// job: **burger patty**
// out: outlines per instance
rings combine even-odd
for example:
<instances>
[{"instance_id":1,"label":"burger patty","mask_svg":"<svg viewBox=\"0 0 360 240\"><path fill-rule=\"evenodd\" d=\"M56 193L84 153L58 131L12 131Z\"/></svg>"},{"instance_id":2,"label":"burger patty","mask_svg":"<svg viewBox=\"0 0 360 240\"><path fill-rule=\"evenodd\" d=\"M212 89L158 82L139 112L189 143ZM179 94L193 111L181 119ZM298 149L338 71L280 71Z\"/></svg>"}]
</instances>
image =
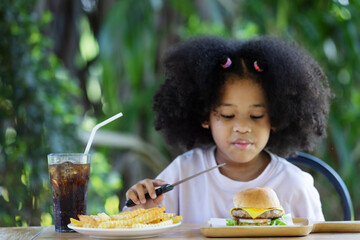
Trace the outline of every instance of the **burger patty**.
<instances>
[{"instance_id":1,"label":"burger patty","mask_svg":"<svg viewBox=\"0 0 360 240\"><path fill-rule=\"evenodd\" d=\"M270 210L263 213L257 217L255 218L266 219L272 219L281 217L283 215L282 211L281 211L274 209L275 210ZM237 208L239 209L234 209L232 212L232 216L235 217L239 218L252 219L252 218L246 211L241 209L242 208Z\"/></svg>"}]
</instances>

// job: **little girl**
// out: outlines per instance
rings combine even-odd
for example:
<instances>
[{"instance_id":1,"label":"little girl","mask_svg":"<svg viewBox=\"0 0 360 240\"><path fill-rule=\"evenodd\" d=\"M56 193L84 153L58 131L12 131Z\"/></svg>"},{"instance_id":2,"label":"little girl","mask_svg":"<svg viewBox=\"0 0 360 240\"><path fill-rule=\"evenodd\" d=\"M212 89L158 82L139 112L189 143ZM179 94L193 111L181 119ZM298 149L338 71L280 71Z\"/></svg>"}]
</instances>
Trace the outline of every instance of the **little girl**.
<instances>
[{"instance_id":1,"label":"little girl","mask_svg":"<svg viewBox=\"0 0 360 240\"><path fill-rule=\"evenodd\" d=\"M166 205L167 211L182 215L185 223L202 223L213 217L229 218L233 204L232 199L235 193L251 187L268 186L276 192L285 211L295 217L302 217L320 221L324 220L319 194L314 186L312 176L300 169L283 158L296 151L311 150L319 139L325 136L329 106L330 92L326 77L317 62L297 45L288 43L276 38L264 37L243 42L229 41L213 37L201 37L189 40L178 45L169 50L164 59L166 80L154 96L155 126L157 130L162 130L169 144L184 147L189 151L177 157L155 180L145 179L132 186L126 193L127 198L133 200L137 205L129 209L154 207L160 205ZM223 167L208 172L177 186L171 192L156 196L155 188L162 185L175 182L221 163L227 164ZM144 195L147 191L152 199L146 200Z\"/></svg>"}]
</instances>

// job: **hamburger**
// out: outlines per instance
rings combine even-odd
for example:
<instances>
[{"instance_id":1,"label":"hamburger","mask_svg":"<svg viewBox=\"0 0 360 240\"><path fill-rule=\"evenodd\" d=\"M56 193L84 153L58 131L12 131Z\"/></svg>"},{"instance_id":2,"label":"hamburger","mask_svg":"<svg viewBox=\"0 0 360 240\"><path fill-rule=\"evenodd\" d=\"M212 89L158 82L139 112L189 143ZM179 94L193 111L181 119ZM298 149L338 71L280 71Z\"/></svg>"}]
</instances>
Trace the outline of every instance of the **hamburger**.
<instances>
[{"instance_id":1,"label":"hamburger","mask_svg":"<svg viewBox=\"0 0 360 240\"><path fill-rule=\"evenodd\" d=\"M250 188L239 192L234 195L233 199L234 207L230 210L233 219L229 220L227 225L259 225L257 226L266 225L286 225L284 211L274 190L268 187L256 187L254 188Z\"/></svg>"}]
</instances>

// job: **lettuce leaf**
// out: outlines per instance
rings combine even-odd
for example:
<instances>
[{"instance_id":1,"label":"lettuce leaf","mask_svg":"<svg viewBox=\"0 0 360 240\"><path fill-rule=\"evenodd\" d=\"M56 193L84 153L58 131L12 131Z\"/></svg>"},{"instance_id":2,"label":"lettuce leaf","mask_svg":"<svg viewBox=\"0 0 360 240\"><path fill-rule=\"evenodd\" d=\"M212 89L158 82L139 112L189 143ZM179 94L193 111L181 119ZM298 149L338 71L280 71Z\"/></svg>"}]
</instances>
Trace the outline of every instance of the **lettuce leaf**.
<instances>
[{"instance_id":1,"label":"lettuce leaf","mask_svg":"<svg viewBox=\"0 0 360 240\"><path fill-rule=\"evenodd\" d=\"M287 222L286 217L284 214L283 216L279 218L273 219L270 221L270 225L274 226L281 225L287 225Z\"/></svg>"},{"instance_id":2,"label":"lettuce leaf","mask_svg":"<svg viewBox=\"0 0 360 240\"><path fill-rule=\"evenodd\" d=\"M238 225L236 221L233 219L226 219L226 226L237 226Z\"/></svg>"}]
</instances>

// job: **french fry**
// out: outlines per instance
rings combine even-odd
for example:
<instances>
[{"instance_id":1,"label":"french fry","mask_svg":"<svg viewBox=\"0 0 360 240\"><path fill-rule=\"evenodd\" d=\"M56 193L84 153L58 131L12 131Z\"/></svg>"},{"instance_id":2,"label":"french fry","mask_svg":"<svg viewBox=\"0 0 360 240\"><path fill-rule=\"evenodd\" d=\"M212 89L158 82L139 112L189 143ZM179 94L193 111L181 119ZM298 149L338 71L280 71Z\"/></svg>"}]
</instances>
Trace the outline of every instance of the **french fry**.
<instances>
[{"instance_id":1,"label":"french fry","mask_svg":"<svg viewBox=\"0 0 360 240\"><path fill-rule=\"evenodd\" d=\"M98 227L101 228L130 228L130 226L126 225L125 226L122 220L116 220L114 221L108 221L100 223Z\"/></svg>"},{"instance_id":2,"label":"french fry","mask_svg":"<svg viewBox=\"0 0 360 240\"><path fill-rule=\"evenodd\" d=\"M96 228L101 222L105 222L111 220L109 216L107 214L103 213L100 213L96 215L89 215L91 216L85 215L80 215L78 216L80 220L81 221L75 222L76 226L80 226L88 228Z\"/></svg>"},{"instance_id":3,"label":"french fry","mask_svg":"<svg viewBox=\"0 0 360 240\"><path fill-rule=\"evenodd\" d=\"M77 220L73 218L70 218L71 225L79 227L83 226L82 225L81 221Z\"/></svg>"},{"instance_id":4,"label":"french fry","mask_svg":"<svg viewBox=\"0 0 360 240\"><path fill-rule=\"evenodd\" d=\"M130 219L144 213L146 210L142 208L140 208L138 209L133 211L125 212L120 213L115 215L110 216L111 219L114 220L123 220Z\"/></svg>"},{"instance_id":5,"label":"french fry","mask_svg":"<svg viewBox=\"0 0 360 240\"><path fill-rule=\"evenodd\" d=\"M78 215L78 217L81 223L82 223L82 227L91 228L96 228L98 226L98 222L91 216L85 215Z\"/></svg>"},{"instance_id":6,"label":"french fry","mask_svg":"<svg viewBox=\"0 0 360 240\"><path fill-rule=\"evenodd\" d=\"M148 223L149 224L156 224L161 222L164 220L161 218L154 220Z\"/></svg>"},{"instance_id":7,"label":"french fry","mask_svg":"<svg viewBox=\"0 0 360 240\"><path fill-rule=\"evenodd\" d=\"M182 221L182 216L174 216L176 217L172 218L174 224L176 223L180 223L178 222Z\"/></svg>"},{"instance_id":8,"label":"french fry","mask_svg":"<svg viewBox=\"0 0 360 240\"><path fill-rule=\"evenodd\" d=\"M83 223L82 227L87 228L98 228L98 224L96 223L90 222L87 222Z\"/></svg>"},{"instance_id":9,"label":"french fry","mask_svg":"<svg viewBox=\"0 0 360 240\"><path fill-rule=\"evenodd\" d=\"M148 223L161 217L160 213L164 212L165 211L165 207L160 207L162 208L154 208L148 209L145 213L134 218L128 220L132 223L128 225L131 225L135 223Z\"/></svg>"},{"instance_id":10,"label":"french fry","mask_svg":"<svg viewBox=\"0 0 360 240\"><path fill-rule=\"evenodd\" d=\"M173 222L170 218L170 220L165 221L155 224L144 224L140 223L134 224L133 223L132 228L149 228L156 227L167 226L173 224Z\"/></svg>"},{"instance_id":11,"label":"french fry","mask_svg":"<svg viewBox=\"0 0 360 240\"><path fill-rule=\"evenodd\" d=\"M172 213L160 213L157 218L156 217L153 221L147 222L150 224L154 224L169 220L176 214Z\"/></svg>"},{"instance_id":12,"label":"french fry","mask_svg":"<svg viewBox=\"0 0 360 240\"><path fill-rule=\"evenodd\" d=\"M96 215L78 215L79 220L71 218L71 225L80 227L91 228L111 229L114 228L149 228L154 227L165 226L180 222L183 218L181 216L177 216L173 213L165 213L165 207L154 207L156 208L144 209L140 208L129 212L124 212L110 216L104 213L99 213Z\"/></svg>"},{"instance_id":13,"label":"french fry","mask_svg":"<svg viewBox=\"0 0 360 240\"><path fill-rule=\"evenodd\" d=\"M96 220L96 221L101 223L102 222L109 221L111 220L110 216L106 215L108 214L103 213L99 213L96 215L91 216Z\"/></svg>"}]
</instances>

